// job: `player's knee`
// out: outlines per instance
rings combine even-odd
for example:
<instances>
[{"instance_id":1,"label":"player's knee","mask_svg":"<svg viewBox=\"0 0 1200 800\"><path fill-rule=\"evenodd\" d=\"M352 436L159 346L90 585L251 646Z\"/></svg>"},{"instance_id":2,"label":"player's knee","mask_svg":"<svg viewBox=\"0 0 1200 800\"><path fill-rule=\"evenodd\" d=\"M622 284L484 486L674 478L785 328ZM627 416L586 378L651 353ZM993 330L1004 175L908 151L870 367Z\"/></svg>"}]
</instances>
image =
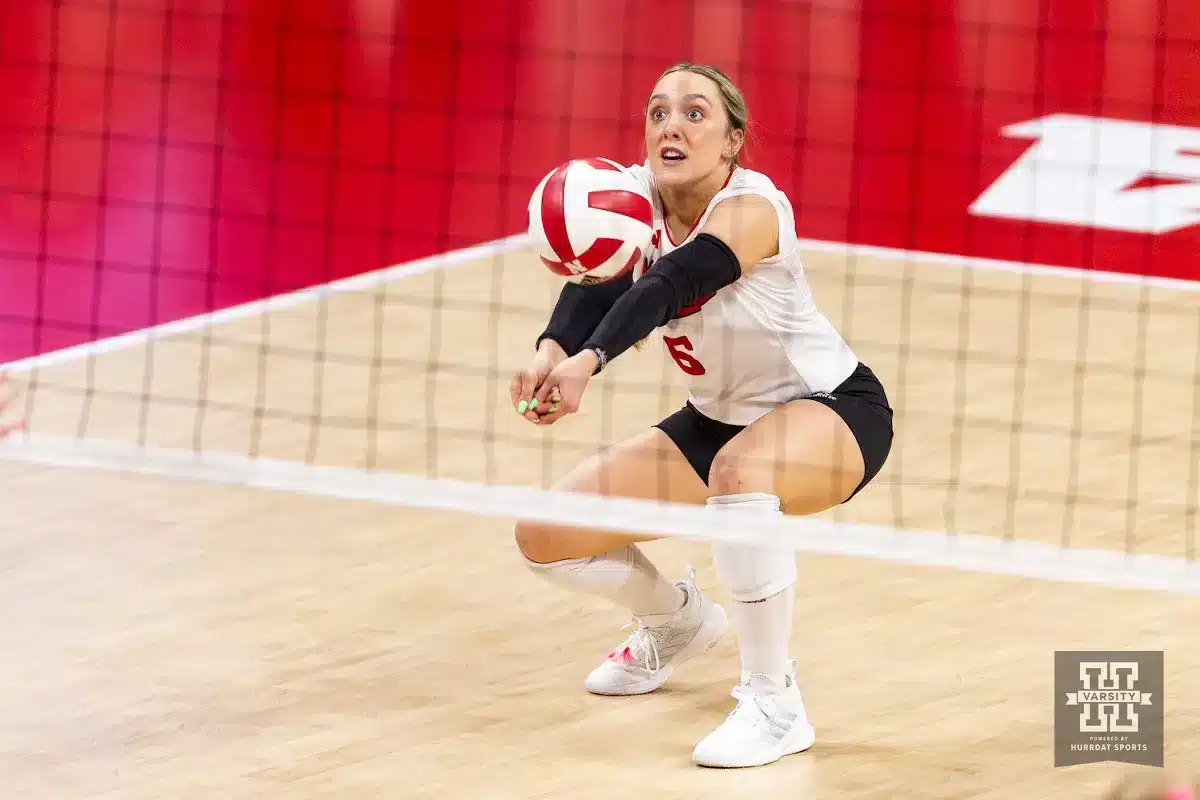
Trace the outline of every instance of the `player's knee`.
<instances>
[{"instance_id":1,"label":"player's knee","mask_svg":"<svg viewBox=\"0 0 1200 800\"><path fill-rule=\"evenodd\" d=\"M713 541L711 547L714 568L721 583L733 600L744 603L754 603L766 600L796 582L795 552L788 546L752 545L741 542ZM769 521L780 514L779 498L770 493L753 492L709 497L708 506L714 513L733 514L727 523L732 525L746 521L757 522L765 519Z\"/></svg>"},{"instance_id":2,"label":"player's knee","mask_svg":"<svg viewBox=\"0 0 1200 800\"><path fill-rule=\"evenodd\" d=\"M521 554L531 561L545 563L592 554L588 549L589 542L585 533L536 521L522 521L517 522L514 527L514 539Z\"/></svg>"},{"instance_id":3,"label":"player's knee","mask_svg":"<svg viewBox=\"0 0 1200 800\"><path fill-rule=\"evenodd\" d=\"M710 493L718 495L739 494L738 458L736 453L731 452L728 446L717 452L710 466L707 484Z\"/></svg>"},{"instance_id":4,"label":"player's knee","mask_svg":"<svg viewBox=\"0 0 1200 800\"><path fill-rule=\"evenodd\" d=\"M538 557L546 551L549 540L545 526L535 521L518 520L514 526L514 540L521 554L534 561L542 560Z\"/></svg>"},{"instance_id":5,"label":"player's knee","mask_svg":"<svg viewBox=\"0 0 1200 800\"><path fill-rule=\"evenodd\" d=\"M531 560L537 562L556 560L557 553L561 550L562 529L538 520L517 519L513 531L515 543L522 555ZM553 488L557 490L565 489L570 490L569 476L567 480L559 481Z\"/></svg>"},{"instance_id":6,"label":"player's knee","mask_svg":"<svg viewBox=\"0 0 1200 800\"><path fill-rule=\"evenodd\" d=\"M765 464L756 464L756 460L745 453L732 441L716 454L709 471L708 488L711 495L730 495L751 492L773 492L774 488L770 469L764 469Z\"/></svg>"}]
</instances>

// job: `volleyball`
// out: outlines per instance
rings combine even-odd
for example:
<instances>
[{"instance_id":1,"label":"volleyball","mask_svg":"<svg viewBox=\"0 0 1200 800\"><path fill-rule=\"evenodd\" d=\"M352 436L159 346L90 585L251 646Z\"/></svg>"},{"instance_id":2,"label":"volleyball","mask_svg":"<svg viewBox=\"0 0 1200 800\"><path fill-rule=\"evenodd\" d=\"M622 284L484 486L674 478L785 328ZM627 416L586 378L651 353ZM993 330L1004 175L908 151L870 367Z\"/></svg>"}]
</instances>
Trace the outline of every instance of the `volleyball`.
<instances>
[{"instance_id":1,"label":"volleyball","mask_svg":"<svg viewBox=\"0 0 1200 800\"><path fill-rule=\"evenodd\" d=\"M555 274L575 283L608 281L625 274L644 256L650 244L653 230L651 197L648 188L623 166L609 159L592 157L571 160L554 168L538 183L529 202L529 233L533 248L545 266Z\"/></svg>"}]
</instances>

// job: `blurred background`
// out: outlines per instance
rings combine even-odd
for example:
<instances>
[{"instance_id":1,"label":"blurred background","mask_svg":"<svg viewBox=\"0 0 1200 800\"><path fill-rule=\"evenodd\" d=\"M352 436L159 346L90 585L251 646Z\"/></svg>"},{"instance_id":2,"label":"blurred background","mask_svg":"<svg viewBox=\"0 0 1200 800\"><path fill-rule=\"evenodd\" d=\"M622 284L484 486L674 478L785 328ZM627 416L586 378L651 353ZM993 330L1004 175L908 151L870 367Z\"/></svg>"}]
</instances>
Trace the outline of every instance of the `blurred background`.
<instances>
[{"instance_id":1,"label":"blurred background","mask_svg":"<svg viewBox=\"0 0 1200 800\"><path fill-rule=\"evenodd\" d=\"M918 0L914 2L755 0L563 2L559 0L396 2L392 0L29 0L5 4L0 20L0 360L6 361L523 231L528 193L547 170L574 154L601 154L627 163L641 160L641 108L661 69L681 60L711 61L726 70L748 95L752 125L748 165L772 175L794 201L801 237L1145 275L1197 278L1200 229L1196 224L1200 107L1200 11L1195 3L1142 0ZM1054 115L1172 125L1190 130L1192 150L1169 173L1144 175L1127 190L1184 189L1154 202L1184 210L1182 222L1154 235L1102 226L1039 222L1031 196L1008 217L968 209L1042 134L1037 130L1005 133L1005 128ZM1073 149L1095 150L1096 136L1085 136Z\"/></svg>"}]
</instances>

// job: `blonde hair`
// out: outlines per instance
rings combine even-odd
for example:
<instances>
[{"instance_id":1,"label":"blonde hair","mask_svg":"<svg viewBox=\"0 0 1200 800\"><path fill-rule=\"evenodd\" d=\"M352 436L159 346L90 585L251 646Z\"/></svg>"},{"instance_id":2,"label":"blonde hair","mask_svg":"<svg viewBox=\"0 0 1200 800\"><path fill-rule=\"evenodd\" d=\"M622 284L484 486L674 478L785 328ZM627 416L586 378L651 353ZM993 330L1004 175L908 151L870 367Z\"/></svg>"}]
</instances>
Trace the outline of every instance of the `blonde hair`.
<instances>
[{"instance_id":1,"label":"blonde hair","mask_svg":"<svg viewBox=\"0 0 1200 800\"><path fill-rule=\"evenodd\" d=\"M659 76L659 80L675 72L688 72L708 78L717 86L721 101L729 121L729 129L743 132L743 147L748 133L749 116L747 104L741 90L719 69L711 65L682 62L667 69ZM740 149L732 157L732 166L739 166Z\"/></svg>"}]
</instances>

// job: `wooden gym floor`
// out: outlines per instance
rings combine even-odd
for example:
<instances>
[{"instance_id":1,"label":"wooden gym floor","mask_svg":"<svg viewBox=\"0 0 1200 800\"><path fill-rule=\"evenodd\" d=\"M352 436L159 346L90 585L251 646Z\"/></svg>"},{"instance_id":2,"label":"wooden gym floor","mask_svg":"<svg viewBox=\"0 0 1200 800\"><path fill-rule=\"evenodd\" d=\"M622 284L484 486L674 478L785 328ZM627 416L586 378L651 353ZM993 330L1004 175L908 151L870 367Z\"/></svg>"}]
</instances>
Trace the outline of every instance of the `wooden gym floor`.
<instances>
[{"instance_id":1,"label":"wooden gym floor","mask_svg":"<svg viewBox=\"0 0 1200 800\"><path fill-rule=\"evenodd\" d=\"M2 586L0 771L13 798L601 797L960 798L1096 797L1125 769L1114 765L1053 769L1053 656L1064 649L1164 649L1167 763L1178 767L1200 746L1200 712L1195 701L1200 603L1195 599L802 553L793 649L819 739L812 751L762 769L722 772L692 767L689 750L731 707L737 655L733 636L654 695L627 699L592 697L582 689L582 677L626 633L621 612L557 592L524 572L508 539L511 520L144 477L0 461L7 499L0 527ZM958 531L1184 557L1193 503L1199 293L815 249L806 258L819 303L884 381L897 408L898 442L883 476L837 517L909 529ZM470 481L542 486L597 447L647 425L682 402L678 371L654 341L592 386L583 415L544 432L520 421L507 405L507 382L546 316L556 284L522 249L134 346L22 374L36 433L130 441ZM702 585L719 593L703 543L661 540L648 548L670 574L694 564Z\"/></svg>"}]
</instances>

